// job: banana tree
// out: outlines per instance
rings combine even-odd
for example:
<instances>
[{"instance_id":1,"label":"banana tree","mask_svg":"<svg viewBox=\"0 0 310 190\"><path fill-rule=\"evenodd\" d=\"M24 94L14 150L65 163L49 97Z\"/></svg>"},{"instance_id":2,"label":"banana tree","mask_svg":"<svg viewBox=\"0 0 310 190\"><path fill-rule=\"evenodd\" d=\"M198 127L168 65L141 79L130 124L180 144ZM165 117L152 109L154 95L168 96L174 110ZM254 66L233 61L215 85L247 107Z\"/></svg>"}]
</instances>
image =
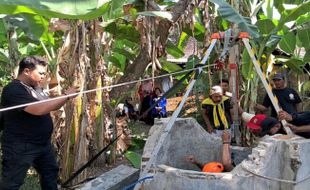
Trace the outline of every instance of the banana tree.
<instances>
[{"instance_id":1,"label":"banana tree","mask_svg":"<svg viewBox=\"0 0 310 190\"><path fill-rule=\"evenodd\" d=\"M56 80L53 84L56 90L53 95L60 94L62 89L72 85L79 85L83 90L97 88L108 85L106 81L108 77L107 72L107 66L104 60L104 52L102 48L103 38L102 30L98 30L98 20L81 22L79 21L67 21L68 26L65 31L58 31L48 32L48 22L46 18L56 17L60 18L79 19L85 20L90 19L95 19L107 11L114 12L113 9L118 9L112 1L85 1L81 2L71 1L66 1L62 3L53 3L41 1L30 1L26 2L18 1L0 1L1 13L10 14L7 19L10 24L14 24L18 29L23 31L27 36L31 38L28 42L37 43L38 49L31 53L42 54L46 54L52 63L57 63L56 65L50 64L56 70L55 76ZM105 109L101 101L108 102L107 92L96 92L98 93L87 94L80 97L65 106L64 112L61 110L54 114L55 128L53 138L59 150L61 161L61 178L66 179L72 172L76 170L89 159L89 156L99 151L110 138L106 130L109 126L108 110ZM53 34L61 36L62 32L64 36L64 41L58 41L56 45L51 37ZM62 47L56 54L51 47ZM85 178L85 173L77 180L81 180ZM76 7L73 9L66 9L69 7ZM32 52L24 52L28 55ZM107 45L106 49L110 49Z\"/></svg>"}]
</instances>

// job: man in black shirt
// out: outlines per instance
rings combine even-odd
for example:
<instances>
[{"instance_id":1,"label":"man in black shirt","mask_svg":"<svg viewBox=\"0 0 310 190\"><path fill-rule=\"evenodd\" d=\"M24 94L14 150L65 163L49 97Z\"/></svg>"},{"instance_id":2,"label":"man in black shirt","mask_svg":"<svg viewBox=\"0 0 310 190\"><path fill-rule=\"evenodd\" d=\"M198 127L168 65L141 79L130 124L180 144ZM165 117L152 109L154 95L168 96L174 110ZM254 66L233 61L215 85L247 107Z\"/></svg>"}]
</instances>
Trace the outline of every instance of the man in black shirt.
<instances>
[{"instance_id":1,"label":"man in black shirt","mask_svg":"<svg viewBox=\"0 0 310 190\"><path fill-rule=\"evenodd\" d=\"M274 75L272 79L274 83L273 93L275 94L278 100L279 104L279 105L282 109L283 110L289 113L299 112L301 111L301 107L300 106L301 100L298 94L295 90L291 88L285 87L284 75L280 73L278 73ZM272 107L271 116L276 118L277 114L275 110L272 105L271 101L268 96L267 94L264 99L263 104L257 104L256 107L259 110L264 112L267 111L270 106Z\"/></svg>"},{"instance_id":2,"label":"man in black shirt","mask_svg":"<svg viewBox=\"0 0 310 190\"><path fill-rule=\"evenodd\" d=\"M223 97L223 92L221 87L219 86L213 86L210 91L210 93L209 98L206 98L202 103L203 113L202 115L207 126L207 131L210 133L214 133L219 136L221 136L224 129L225 130L226 129L230 131L231 123L232 123L231 118L231 113L230 111L232 108L228 97L224 96Z\"/></svg>"},{"instance_id":3,"label":"man in black shirt","mask_svg":"<svg viewBox=\"0 0 310 190\"><path fill-rule=\"evenodd\" d=\"M50 140L53 129L53 123L49 112L60 108L66 103L69 98L63 96L63 98L43 103L35 104L3 112L3 128L2 141L1 145L3 154L2 159L2 177L0 189L5 190L17 190L22 185L28 169L32 166L36 169L40 176L41 188L44 190L52 190L57 189L57 185L58 167ZM37 56L30 56L23 59L19 65L18 77L4 87L1 98L1 105L4 107L9 107L38 101L43 100L48 98L39 87L40 84L45 77L47 64L45 60ZM70 88L64 94L71 94L77 92L75 88Z\"/></svg>"}]
</instances>

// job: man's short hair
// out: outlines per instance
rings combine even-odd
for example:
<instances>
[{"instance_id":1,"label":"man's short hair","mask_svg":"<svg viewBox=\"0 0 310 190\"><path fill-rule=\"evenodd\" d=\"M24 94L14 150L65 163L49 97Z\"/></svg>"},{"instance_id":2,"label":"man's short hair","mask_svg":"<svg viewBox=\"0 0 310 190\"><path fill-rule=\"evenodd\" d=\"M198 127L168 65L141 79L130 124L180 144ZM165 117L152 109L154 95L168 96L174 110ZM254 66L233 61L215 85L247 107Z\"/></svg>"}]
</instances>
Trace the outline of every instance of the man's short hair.
<instances>
[{"instance_id":1,"label":"man's short hair","mask_svg":"<svg viewBox=\"0 0 310 190\"><path fill-rule=\"evenodd\" d=\"M19 66L18 75L20 75L24 70L25 69L27 68L31 70L34 70L38 64L39 65L45 66L47 65L47 61L43 58L39 56L29 56L24 58L20 61Z\"/></svg>"},{"instance_id":2,"label":"man's short hair","mask_svg":"<svg viewBox=\"0 0 310 190\"><path fill-rule=\"evenodd\" d=\"M229 80L227 79L223 79L218 81L220 82L217 84L225 83L229 84Z\"/></svg>"}]
</instances>

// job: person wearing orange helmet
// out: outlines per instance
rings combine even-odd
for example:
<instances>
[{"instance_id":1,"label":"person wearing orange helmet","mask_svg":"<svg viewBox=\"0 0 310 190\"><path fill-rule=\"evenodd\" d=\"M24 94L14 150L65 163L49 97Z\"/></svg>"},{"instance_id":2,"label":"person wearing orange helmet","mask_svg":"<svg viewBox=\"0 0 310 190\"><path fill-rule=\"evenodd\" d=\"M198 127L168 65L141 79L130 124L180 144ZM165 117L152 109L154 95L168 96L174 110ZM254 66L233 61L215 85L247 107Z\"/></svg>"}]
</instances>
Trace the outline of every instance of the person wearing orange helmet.
<instances>
[{"instance_id":1,"label":"person wearing orange helmet","mask_svg":"<svg viewBox=\"0 0 310 190\"><path fill-rule=\"evenodd\" d=\"M222 134L222 144L223 142L222 151L222 162L216 162L216 161L203 164L197 160L195 158L193 155L190 155L186 157L186 160L195 165L201 169L201 171L206 172L214 173L229 172L234 168L233 163L231 158L230 143L230 133L226 130L224 130Z\"/></svg>"}]
</instances>

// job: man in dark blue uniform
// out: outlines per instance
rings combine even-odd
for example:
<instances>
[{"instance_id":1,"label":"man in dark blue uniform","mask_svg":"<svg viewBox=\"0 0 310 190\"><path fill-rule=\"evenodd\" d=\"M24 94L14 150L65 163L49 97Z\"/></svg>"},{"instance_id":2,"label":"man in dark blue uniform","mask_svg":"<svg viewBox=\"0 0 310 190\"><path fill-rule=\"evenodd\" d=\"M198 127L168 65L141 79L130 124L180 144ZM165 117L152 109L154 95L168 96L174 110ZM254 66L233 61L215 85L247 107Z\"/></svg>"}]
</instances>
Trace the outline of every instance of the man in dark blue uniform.
<instances>
[{"instance_id":1,"label":"man in dark blue uniform","mask_svg":"<svg viewBox=\"0 0 310 190\"><path fill-rule=\"evenodd\" d=\"M36 169L40 176L41 186L42 190L52 190L57 189L58 166L55 157L51 142L50 142L53 129L53 123L49 112L60 108L66 103L69 98L65 97L57 100L27 106L3 112L3 132L1 145L3 154L2 159L2 179L0 185L0 189L5 190L17 190L22 185L28 169L32 166ZM1 103L3 107L9 107L43 100L48 98L39 87L40 84L45 77L47 63L43 58L36 56L31 56L23 59L19 65L18 77L4 87L1 98ZM71 94L76 92L77 88L70 88L64 94Z\"/></svg>"}]
</instances>

